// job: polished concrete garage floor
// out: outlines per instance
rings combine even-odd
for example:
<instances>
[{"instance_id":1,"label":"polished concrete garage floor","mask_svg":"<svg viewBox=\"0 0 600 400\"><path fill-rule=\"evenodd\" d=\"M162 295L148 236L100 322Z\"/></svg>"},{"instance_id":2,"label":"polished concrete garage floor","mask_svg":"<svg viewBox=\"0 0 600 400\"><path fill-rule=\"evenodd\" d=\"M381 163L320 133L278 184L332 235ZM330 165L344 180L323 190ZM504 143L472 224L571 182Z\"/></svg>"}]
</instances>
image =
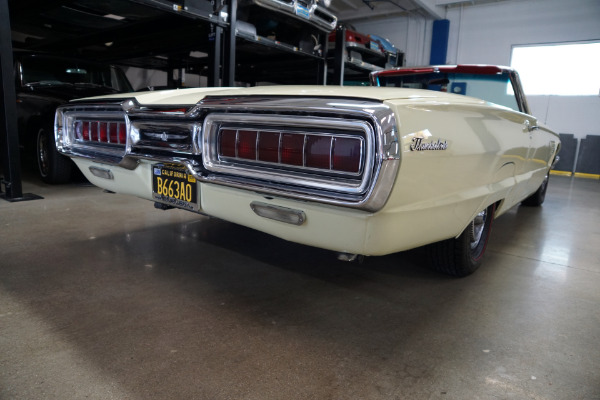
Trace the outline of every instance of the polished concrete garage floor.
<instances>
[{"instance_id":1,"label":"polished concrete garage floor","mask_svg":"<svg viewBox=\"0 0 600 400\"><path fill-rule=\"evenodd\" d=\"M600 182L553 176L543 208L516 207L496 221L484 266L472 276L457 280L429 271L423 264L421 250L368 259L362 264L338 262L332 253L286 242L246 228L177 210L157 211L150 202L108 193L87 185L43 186L32 179L25 183L23 190L44 196L45 200L17 203L0 202L0 399L477 399L600 399Z\"/></svg>"}]
</instances>

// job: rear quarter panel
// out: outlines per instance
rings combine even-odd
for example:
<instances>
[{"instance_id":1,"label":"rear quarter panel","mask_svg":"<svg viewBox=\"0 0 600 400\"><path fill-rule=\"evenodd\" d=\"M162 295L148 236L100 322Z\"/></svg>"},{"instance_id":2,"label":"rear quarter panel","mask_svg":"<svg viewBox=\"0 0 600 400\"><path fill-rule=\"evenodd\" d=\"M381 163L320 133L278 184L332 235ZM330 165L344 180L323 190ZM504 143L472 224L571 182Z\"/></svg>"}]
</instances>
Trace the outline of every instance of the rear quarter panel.
<instances>
[{"instance_id":1,"label":"rear quarter panel","mask_svg":"<svg viewBox=\"0 0 600 400\"><path fill-rule=\"evenodd\" d=\"M411 236L418 245L458 236L477 213L494 203L501 202L502 210L508 209L525 197L532 183L527 161L530 144L529 134L525 128L525 122L530 116L488 103L463 96L455 101L405 99L386 102L396 111L401 149L401 164L394 188L382 214L404 215L402 232L394 230L393 235ZM425 143L443 142L447 144L447 149L418 151L410 148L418 136ZM541 178L532 184L537 188L541 183ZM402 237L401 241L410 241L409 237Z\"/></svg>"}]
</instances>

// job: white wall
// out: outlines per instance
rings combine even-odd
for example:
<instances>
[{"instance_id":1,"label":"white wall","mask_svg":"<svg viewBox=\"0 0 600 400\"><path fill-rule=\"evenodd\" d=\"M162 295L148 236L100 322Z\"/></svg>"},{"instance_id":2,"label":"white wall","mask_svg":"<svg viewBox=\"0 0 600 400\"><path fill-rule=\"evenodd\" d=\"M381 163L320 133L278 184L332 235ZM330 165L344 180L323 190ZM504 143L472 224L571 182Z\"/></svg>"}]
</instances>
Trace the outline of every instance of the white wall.
<instances>
[{"instance_id":1,"label":"white wall","mask_svg":"<svg viewBox=\"0 0 600 400\"><path fill-rule=\"evenodd\" d=\"M448 52L448 63L482 63L510 65L511 50L513 45L536 44L596 40L600 40L600 0L513 0L474 6L465 6L448 10L447 17L450 21L450 36ZM590 134L600 135L600 96L527 96L532 113L554 130L563 133L573 133L578 139ZM565 76L570 73L592 73L582 66L582 71L565 71Z\"/></svg>"},{"instance_id":2,"label":"white wall","mask_svg":"<svg viewBox=\"0 0 600 400\"><path fill-rule=\"evenodd\" d=\"M483 4L448 8L446 18L450 20L450 30L447 62L451 64L460 63L480 63L510 65L511 49L513 45L596 40L600 40L600 0L507 0ZM533 114L557 132L570 133L581 139L588 134L600 134L600 96L530 96L529 101ZM384 20L362 21L354 24L359 31L385 36L407 53L407 66L428 64L431 44L431 22L414 17L403 17ZM582 73L582 71L565 71L565 73Z\"/></svg>"},{"instance_id":3,"label":"white wall","mask_svg":"<svg viewBox=\"0 0 600 400\"><path fill-rule=\"evenodd\" d=\"M359 32L367 34L375 34L387 39L406 54L406 64L410 66L421 65L427 65L429 62L431 43L433 21L417 16L405 16L388 19L377 19L358 22L353 24Z\"/></svg>"}]
</instances>

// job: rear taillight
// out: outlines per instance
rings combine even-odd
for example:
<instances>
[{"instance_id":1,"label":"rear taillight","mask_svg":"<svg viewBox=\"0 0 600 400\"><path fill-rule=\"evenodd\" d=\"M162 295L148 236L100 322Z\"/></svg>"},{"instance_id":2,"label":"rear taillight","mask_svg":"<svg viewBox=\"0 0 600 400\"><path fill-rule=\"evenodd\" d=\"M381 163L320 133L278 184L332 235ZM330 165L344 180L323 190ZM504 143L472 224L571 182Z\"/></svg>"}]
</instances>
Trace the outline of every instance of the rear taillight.
<instances>
[{"instance_id":1,"label":"rear taillight","mask_svg":"<svg viewBox=\"0 0 600 400\"><path fill-rule=\"evenodd\" d=\"M301 167L338 172L357 174L361 172L364 139L362 137L337 134L313 134L309 133L222 128L219 132L218 139L218 154L220 159L232 159L253 161L261 163L270 163L293 167Z\"/></svg>"},{"instance_id":2,"label":"rear taillight","mask_svg":"<svg viewBox=\"0 0 600 400\"><path fill-rule=\"evenodd\" d=\"M75 139L80 142L86 143L87 142L93 143L116 144L124 145L126 142L127 131L125 122L108 121L75 120L74 125Z\"/></svg>"},{"instance_id":3,"label":"rear taillight","mask_svg":"<svg viewBox=\"0 0 600 400\"><path fill-rule=\"evenodd\" d=\"M301 166L303 165L304 141L304 135L290 134L282 134L281 137L281 144L280 148L281 156L281 163L290 165Z\"/></svg>"},{"instance_id":4,"label":"rear taillight","mask_svg":"<svg viewBox=\"0 0 600 400\"><path fill-rule=\"evenodd\" d=\"M239 130L237 134L237 157L243 159L255 160L257 152L257 131Z\"/></svg>"},{"instance_id":5,"label":"rear taillight","mask_svg":"<svg viewBox=\"0 0 600 400\"><path fill-rule=\"evenodd\" d=\"M332 169L347 172L354 172L360 170L360 163L361 143L360 141L353 138L343 137L334 138L332 154Z\"/></svg>"}]
</instances>

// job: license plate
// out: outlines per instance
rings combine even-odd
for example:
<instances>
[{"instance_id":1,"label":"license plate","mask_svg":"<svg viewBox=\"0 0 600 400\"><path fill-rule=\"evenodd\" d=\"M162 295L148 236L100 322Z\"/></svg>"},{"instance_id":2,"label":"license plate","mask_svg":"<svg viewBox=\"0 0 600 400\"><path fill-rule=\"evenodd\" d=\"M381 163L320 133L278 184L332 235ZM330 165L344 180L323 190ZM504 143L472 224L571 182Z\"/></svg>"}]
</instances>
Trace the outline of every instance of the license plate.
<instances>
[{"instance_id":1,"label":"license plate","mask_svg":"<svg viewBox=\"0 0 600 400\"><path fill-rule=\"evenodd\" d=\"M175 164L156 164L152 166L152 195L154 199L162 203L187 210L198 211L199 208L197 198L197 181L183 166Z\"/></svg>"}]
</instances>

